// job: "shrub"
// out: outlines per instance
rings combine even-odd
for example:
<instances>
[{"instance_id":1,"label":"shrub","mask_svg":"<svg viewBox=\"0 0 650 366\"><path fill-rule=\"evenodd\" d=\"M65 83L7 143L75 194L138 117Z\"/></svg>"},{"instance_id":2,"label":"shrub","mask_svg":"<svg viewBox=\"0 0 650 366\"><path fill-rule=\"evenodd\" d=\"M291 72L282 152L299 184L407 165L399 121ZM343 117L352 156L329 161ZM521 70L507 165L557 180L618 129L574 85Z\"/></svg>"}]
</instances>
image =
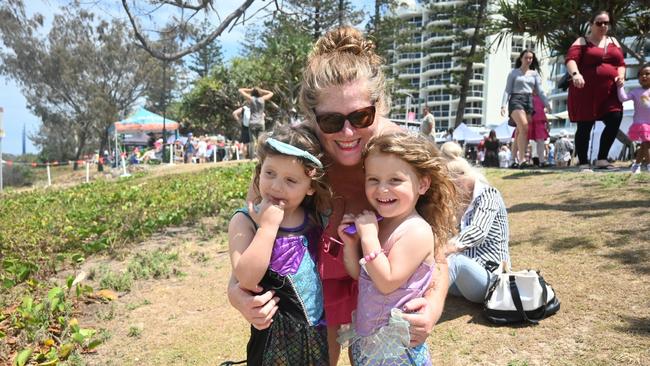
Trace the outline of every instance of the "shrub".
<instances>
[{"instance_id":1,"label":"shrub","mask_svg":"<svg viewBox=\"0 0 650 366\"><path fill-rule=\"evenodd\" d=\"M30 186L34 183L35 177L33 172L30 167L25 166L21 165L5 165L2 172L3 180L3 185L9 187L19 187Z\"/></svg>"}]
</instances>

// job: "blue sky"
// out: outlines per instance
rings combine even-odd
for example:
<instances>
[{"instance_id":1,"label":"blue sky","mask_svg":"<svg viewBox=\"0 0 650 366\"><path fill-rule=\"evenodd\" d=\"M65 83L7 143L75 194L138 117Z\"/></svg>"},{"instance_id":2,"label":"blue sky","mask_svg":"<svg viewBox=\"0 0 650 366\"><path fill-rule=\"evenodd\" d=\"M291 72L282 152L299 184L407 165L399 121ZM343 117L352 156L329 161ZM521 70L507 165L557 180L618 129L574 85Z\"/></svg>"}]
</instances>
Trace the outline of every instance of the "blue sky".
<instances>
[{"instance_id":1,"label":"blue sky","mask_svg":"<svg viewBox=\"0 0 650 366\"><path fill-rule=\"evenodd\" d=\"M4 128L7 135L2 140L2 149L3 153L18 154L22 153L22 135L24 125L28 134L37 134L40 124L39 119L28 110L25 99L14 81L0 76L0 105L4 110ZM70 0L24 0L28 13L40 13L46 17L46 25L61 6L68 4ZM81 0L89 9L104 18L115 16L125 18L119 2L110 0ZM243 39L244 33L244 27L238 26L228 33L223 34L219 37L226 60L238 54L240 50L240 43ZM217 9L228 13L241 1L219 1L215 2ZM369 0L353 1L357 8L362 8L366 14L373 12L373 1ZM263 1L257 0L246 14L251 14L260 7L269 4L270 0ZM28 153L37 153L37 149L33 146L28 138L26 142L26 149ZM157 19L166 19L167 17L158 14Z\"/></svg>"}]
</instances>

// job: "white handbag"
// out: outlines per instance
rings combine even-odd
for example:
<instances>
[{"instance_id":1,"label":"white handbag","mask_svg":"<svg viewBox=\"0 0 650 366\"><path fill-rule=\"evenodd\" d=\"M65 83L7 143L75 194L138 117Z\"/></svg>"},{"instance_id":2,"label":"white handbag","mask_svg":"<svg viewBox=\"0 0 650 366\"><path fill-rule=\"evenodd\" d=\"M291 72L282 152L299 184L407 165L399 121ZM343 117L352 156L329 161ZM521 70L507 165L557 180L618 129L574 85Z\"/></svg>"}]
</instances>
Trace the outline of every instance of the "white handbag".
<instances>
[{"instance_id":1,"label":"white handbag","mask_svg":"<svg viewBox=\"0 0 650 366\"><path fill-rule=\"evenodd\" d=\"M536 324L541 320L557 312L560 307L560 303L553 289L543 278L538 271L526 270L514 272L503 261L494 273L497 277L496 281L489 288L485 298L484 311L489 321L498 324L506 324L526 322Z\"/></svg>"}]
</instances>

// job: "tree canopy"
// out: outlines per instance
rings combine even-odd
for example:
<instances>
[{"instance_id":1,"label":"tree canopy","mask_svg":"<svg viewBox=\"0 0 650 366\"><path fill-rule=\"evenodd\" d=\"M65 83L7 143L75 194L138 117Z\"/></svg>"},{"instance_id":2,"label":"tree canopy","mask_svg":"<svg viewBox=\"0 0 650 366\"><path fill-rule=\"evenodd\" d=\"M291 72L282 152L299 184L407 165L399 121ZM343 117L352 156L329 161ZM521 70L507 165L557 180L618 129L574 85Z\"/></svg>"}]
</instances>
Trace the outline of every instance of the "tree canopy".
<instances>
[{"instance_id":1,"label":"tree canopy","mask_svg":"<svg viewBox=\"0 0 650 366\"><path fill-rule=\"evenodd\" d=\"M144 95L158 67L150 56L130 42L127 25L115 20L109 22L98 18L75 4L70 5L54 16L50 31L42 36L43 15L37 14L28 18L21 0L13 0L0 6L0 40L6 48L0 54L1 65L0 72L16 81L27 101L28 107L42 120L42 126L37 136L31 138L42 150L43 158L56 160L71 159L78 160L81 155L92 152L107 143L107 126L129 113L136 101Z\"/></svg>"}]
</instances>

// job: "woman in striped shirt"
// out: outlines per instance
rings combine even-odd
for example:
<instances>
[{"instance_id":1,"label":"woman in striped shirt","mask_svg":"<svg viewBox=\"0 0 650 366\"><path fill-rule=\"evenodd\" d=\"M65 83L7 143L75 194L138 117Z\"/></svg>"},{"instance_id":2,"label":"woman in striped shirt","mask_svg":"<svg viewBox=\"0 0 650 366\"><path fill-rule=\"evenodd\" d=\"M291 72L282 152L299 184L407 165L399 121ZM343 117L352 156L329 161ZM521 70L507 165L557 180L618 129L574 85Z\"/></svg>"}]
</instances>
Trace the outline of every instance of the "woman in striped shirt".
<instances>
[{"instance_id":1,"label":"woman in striped shirt","mask_svg":"<svg viewBox=\"0 0 650 366\"><path fill-rule=\"evenodd\" d=\"M505 205L499 191L490 185L482 174L471 166L465 159L456 156L445 154L446 147L442 147L443 155L447 160L447 166L449 173L457 188L461 204L460 217L460 233L450 241L445 250L449 267L449 293L456 296L461 296L473 302L482 303L488 288L494 277L488 269L488 262L499 263L503 261L510 263L508 244L509 238L509 231L507 214Z\"/></svg>"}]
</instances>

